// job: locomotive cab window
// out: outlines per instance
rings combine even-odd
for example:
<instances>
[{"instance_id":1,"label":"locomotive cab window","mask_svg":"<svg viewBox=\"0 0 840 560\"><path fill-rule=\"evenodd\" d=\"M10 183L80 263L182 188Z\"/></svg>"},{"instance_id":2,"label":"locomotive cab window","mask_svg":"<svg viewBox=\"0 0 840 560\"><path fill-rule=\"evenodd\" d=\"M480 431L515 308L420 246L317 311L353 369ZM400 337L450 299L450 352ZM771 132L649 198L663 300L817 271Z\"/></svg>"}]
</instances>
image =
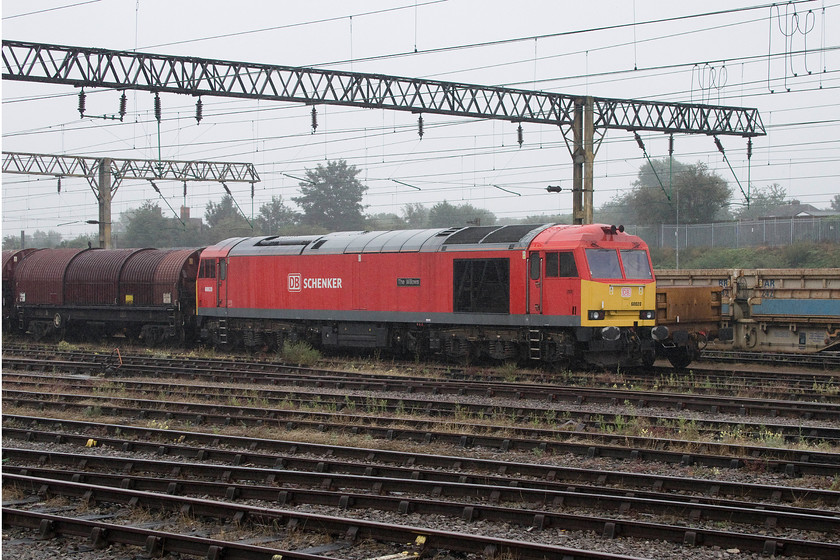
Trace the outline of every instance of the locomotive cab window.
<instances>
[{"instance_id":1,"label":"locomotive cab window","mask_svg":"<svg viewBox=\"0 0 840 560\"><path fill-rule=\"evenodd\" d=\"M609 279L622 278L622 274L616 250L610 249L586 249L586 255L589 265L591 277L597 279Z\"/></svg>"},{"instance_id":2,"label":"locomotive cab window","mask_svg":"<svg viewBox=\"0 0 840 560\"><path fill-rule=\"evenodd\" d=\"M546 277L560 277L565 278L577 276L577 270L573 253L571 252L550 252L546 254Z\"/></svg>"},{"instance_id":3,"label":"locomotive cab window","mask_svg":"<svg viewBox=\"0 0 840 560\"><path fill-rule=\"evenodd\" d=\"M215 261L208 259L203 259L201 263L199 271L199 278L216 278L216 272Z\"/></svg>"},{"instance_id":4,"label":"locomotive cab window","mask_svg":"<svg viewBox=\"0 0 840 560\"><path fill-rule=\"evenodd\" d=\"M541 261L539 253L531 253L529 260L529 273L531 280L539 280L541 276L541 272L540 269L541 265Z\"/></svg>"},{"instance_id":5,"label":"locomotive cab window","mask_svg":"<svg viewBox=\"0 0 840 560\"><path fill-rule=\"evenodd\" d=\"M509 302L510 286L509 273L510 263L509 259L456 259L453 263L453 311L458 312L485 313L509 313Z\"/></svg>"},{"instance_id":6,"label":"locomotive cab window","mask_svg":"<svg viewBox=\"0 0 840 560\"><path fill-rule=\"evenodd\" d=\"M642 250L621 250L620 253L624 268L626 279L652 279L652 274L649 263L648 257L646 252Z\"/></svg>"}]
</instances>

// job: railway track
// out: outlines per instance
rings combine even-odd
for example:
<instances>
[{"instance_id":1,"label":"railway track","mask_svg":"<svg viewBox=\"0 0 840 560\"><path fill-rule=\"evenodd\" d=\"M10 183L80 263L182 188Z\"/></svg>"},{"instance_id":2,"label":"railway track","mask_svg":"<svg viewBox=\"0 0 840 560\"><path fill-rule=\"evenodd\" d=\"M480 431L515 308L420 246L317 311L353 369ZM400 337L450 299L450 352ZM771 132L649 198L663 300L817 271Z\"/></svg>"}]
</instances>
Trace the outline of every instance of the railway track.
<instances>
[{"instance_id":1,"label":"railway track","mask_svg":"<svg viewBox=\"0 0 840 560\"><path fill-rule=\"evenodd\" d=\"M524 384L563 384L577 386L603 385L643 389L690 389L693 394L720 394L835 402L840 402L840 368L825 370L796 370L775 368L771 371L754 371L712 363L696 362L689 372L675 372L672 368L656 366L643 371L629 370L618 373L591 371L582 372L530 370L524 369L499 372L499 368L476 367L462 368L438 364L386 363L380 369L401 369L408 373L395 376L380 372L370 377L381 380L393 379L403 381L410 375L413 379L497 382L508 385L515 381ZM305 367L280 363L273 360L230 357L222 358L202 358L178 356L168 358L141 354L125 354L120 356L109 351L58 350L51 346L4 345L4 359L11 364L17 359L26 368L26 359L52 361L57 369L63 362L70 371L88 373L120 370L138 375L174 375L190 371L197 375L241 376L247 373L312 375L317 378L342 376L342 364L333 360L324 360L326 367ZM348 376L356 380L360 374L358 368L372 365L362 362L362 366L355 366Z\"/></svg>"},{"instance_id":2,"label":"railway track","mask_svg":"<svg viewBox=\"0 0 840 560\"><path fill-rule=\"evenodd\" d=\"M501 486L565 489L582 485L595 486L603 493L611 486L619 486L636 491L678 492L687 495L730 496L773 502L815 501L830 506L840 506L840 493L833 491L821 491L816 489L717 481L711 485L707 479L691 479L640 472L607 472L548 464L512 461L508 458L491 459L342 446L239 436L227 436L187 430L176 430L10 415L4 415L4 436L18 441L51 443L85 447L93 441L92 447L147 453L156 457L178 457L189 460L198 459L229 465L247 465L303 471L356 475L376 474L396 478L471 482L477 484L493 479ZM228 479L236 474L229 469ZM98 459L90 456L89 463Z\"/></svg>"},{"instance_id":3,"label":"railway track","mask_svg":"<svg viewBox=\"0 0 840 560\"><path fill-rule=\"evenodd\" d=\"M329 372L222 360L178 365L157 359L110 369L100 358L81 355L57 362L45 355L37 359L4 357L4 488L14 488L23 497L4 504L4 526L28 527L46 537L52 534L82 535L96 548L120 541L159 555L182 517L203 525L197 542L173 538L173 550L213 558L334 557L338 554L363 557L448 551L477 558L488 554L533 558L627 558L651 555L643 542L675 547L657 557L691 556L691 550L710 546L763 554L834 558L840 554L839 523L840 492L830 482L840 471L840 457L832 444L836 403L753 399L514 382L455 379L437 373L418 380L402 373ZM794 429L785 439L800 439L799 449L714 441L713 433L749 423L754 416L757 424L808 417L813 435ZM669 408L677 415L696 414L695 439L669 439L666 435L618 433L616 419L628 410L652 423L656 407ZM305 537L311 546L288 546L277 537L312 531L333 543L313 545L320 537ZM125 521L135 510L150 511L159 521L143 528ZM570 411L563 428L544 421L550 411ZM61 512L46 505L59 498L69 505ZM451 541L466 533L476 540L456 545ZM310 443L314 433L332 443ZM95 508L98 519L80 519ZM572 411L586 406L595 410L573 415ZM412 451L380 448L406 446ZM758 473L765 481L749 483Z\"/></svg>"},{"instance_id":4,"label":"railway track","mask_svg":"<svg viewBox=\"0 0 840 560\"><path fill-rule=\"evenodd\" d=\"M349 449L357 454L368 452L364 463L337 461L335 447L307 448L306 452L321 451L321 458L301 457L296 443L292 454L254 453L255 443L276 446L278 442L239 438L238 442L204 433L204 438L215 438L210 447L158 445L154 453L163 459L103 456L90 453L90 439L71 433L74 428L91 432L94 427L55 421L65 432L35 435L31 430L11 434L30 441L38 437L58 438L88 453L63 453L7 448L3 458L10 463L4 473L4 484L33 491L43 496L61 496L82 500L87 504L105 502L229 521L265 523L280 519L283 523L327 525L339 534L346 530L332 514L328 520L306 513L303 517L287 509L292 506L317 505L345 513L342 523L353 523L346 516L347 510L373 509L403 516L442 516L466 521L503 522L543 532L560 526L565 530L593 531L605 537L656 538L689 545L730 546L735 541L742 550L829 558L840 550L840 544L831 542L839 522L835 512L774 503L788 500L835 503L840 493L799 490L783 494L778 486L766 487L745 484L711 485L705 480L690 481L661 477L635 476L628 473L612 473L612 479L630 487L651 484L648 492L604 486L606 475L599 474L600 486L585 487L579 479L573 488L560 479L581 476L583 471L558 472L556 467L512 464L503 460L466 461L462 458ZM652 514L712 523L738 518L740 527L731 531L634 520L635 516ZM98 439L95 447L136 453L151 443L122 439ZM748 532L751 526L807 532L807 538L770 538ZM770 503L723 499L720 494L764 496ZM538 558L549 552L541 547L536 551L518 548L516 554ZM144 429L110 425L109 430L132 434ZM434 531L423 530L439 547L449 547ZM178 453L176 447L189 454L191 459L165 460ZM477 467L496 476L461 474ZM157 435L170 440L177 434L161 429ZM418 462L435 463L436 469L422 469ZM514 478L497 474L509 470L521 476ZM532 509L537 504L551 504L549 509ZM520 470L533 475L531 480L522 479ZM248 449L224 449L237 443ZM374 535L389 534L378 526ZM479 552L462 546L453 550ZM261 503L273 504L270 508L257 507ZM341 474L353 470L363 474ZM824 532L822 541L814 536Z\"/></svg>"},{"instance_id":5,"label":"railway track","mask_svg":"<svg viewBox=\"0 0 840 560\"><path fill-rule=\"evenodd\" d=\"M701 541L707 546L727 545L729 537L723 532L653 524L628 518L627 513L669 515L676 519L701 518L712 522L736 519L745 526L779 527L829 535L840 530L840 518L819 509L791 508L744 503L705 503L675 500L673 496L661 495L668 500L635 496L612 496L584 491L566 492L467 484L401 480L391 481L378 477L338 477L331 474L275 472L270 484L240 484L224 479L226 466L216 466L210 482L189 479L193 472L190 464L172 464L169 472L180 471L180 478L127 475L124 467L135 464L118 460L114 467L124 471L116 474L43 468L11 468L12 473L4 474L4 482L19 487L34 487L40 493L120 503L134 502L139 507L174 510L206 516L209 510L232 509L227 515L242 523L248 516L264 520L271 514L264 510L244 510L229 503L254 501L274 504L281 509L287 505L319 505L342 509L368 509L405 514L427 515L515 524L541 530L561 526L567 530L594 531L614 537L645 537L654 533L672 542ZM840 549L840 544L829 543L804 545L804 539L774 539L770 544L765 536L745 535L739 538L750 550L775 553L782 550L803 554L823 555ZM549 503L571 508L590 508L622 514L621 518L592 514L570 514L527 507L535 503ZM291 518L287 510L272 509L274 517ZM277 479L282 479L284 487L295 485L291 490L278 490ZM180 497L204 496L200 502ZM468 502L452 500L453 497L468 498ZM482 505L473 505L476 499L487 501ZM76 457L76 461L86 461L86 457ZM226 499L222 506L217 504L219 499Z\"/></svg>"},{"instance_id":6,"label":"railway track","mask_svg":"<svg viewBox=\"0 0 840 560\"><path fill-rule=\"evenodd\" d=\"M462 381L434 378L424 378L339 371L261 363L243 364L236 362L216 363L206 366L175 358L169 359L139 360L139 363L123 363L119 370L118 377L136 376L172 379L191 379L201 378L215 382L236 381L267 384L289 384L302 387L310 386L329 387L345 390L397 390L409 392L429 392L441 394L505 396L520 399L533 398L558 402L599 403L614 405L618 402L636 402L640 407L659 406L747 415L751 413L775 416L788 412L796 416L811 413L813 417L836 418L840 401L824 391L818 395L818 402L804 402L787 399L768 405L766 399L729 397L723 398L712 395L661 393L618 388L608 391L572 385L542 384L476 380ZM109 369L96 361L59 360L47 358L36 359L4 356L4 369L23 371L49 371L55 373L117 375L117 369Z\"/></svg>"},{"instance_id":7,"label":"railway track","mask_svg":"<svg viewBox=\"0 0 840 560\"><path fill-rule=\"evenodd\" d=\"M111 378L106 386L92 387L90 379L48 374L23 374L5 373L4 391L13 403L27 402L27 395L42 393L52 399L70 399L74 393L83 395L92 390L145 400L146 396L163 394L181 400L187 397L203 402L258 403L259 407L274 410L316 408L324 411L378 412L399 416L454 417L472 421L500 419L513 424L537 427L563 425L565 430L580 432L619 432L626 429L627 416L661 434L678 436L688 428L702 436L714 438L724 434L736 434L758 440L769 434L791 441L840 444L840 426L834 427L797 424L774 424L763 419L759 421L749 420L750 416L763 412L777 415L815 418L840 416L840 404L835 411L821 404L812 409L805 403L786 404L765 410L756 410L741 403L737 410L742 417L738 421L691 419L663 411L656 413L644 413L632 404L637 402L610 397L610 403L619 411L612 417L573 407L543 406L533 400L525 400L521 391L516 395L517 400L513 403L490 399L481 402L445 401L440 395L444 391L437 386L420 390L430 396L391 396L367 391L363 394L319 390L321 383L305 390L283 390L268 386L259 389L201 384L179 384ZM718 404L707 397L698 402L682 400L668 404L679 411L734 407L739 405L729 400ZM603 399L579 393L572 402L579 405L588 401L602 403ZM528 395L531 399L544 396L532 390ZM344 383L342 389L351 390L353 383ZM623 402L629 410L620 410L618 402ZM495 388L485 390L485 395L496 393ZM549 394L549 402L561 401ZM413 385L409 385L412 395L417 395ZM45 393L58 390L69 394Z\"/></svg>"},{"instance_id":8,"label":"railway track","mask_svg":"<svg viewBox=\"0 0 840 560\"><path fill-rule=\"evenodd\" d=\"M815 449L807 451L774 447L623 434L577 432L573 430L486 424L455 418L441 419L383 418L389 412L382 399L373 399L366 415L355 411L347 413L300 410L273 410L262 405L248 406L238 403L228 405L178 401L164 400L4 390L4 400L9 406L39 409L75 410L77 414L155 419L162 421L176 420L199 425L205 424L253 426L270 426L289 429L307 428L338 433L346 431L380 438L418 441L455 442L463 447L476 446L499 449L519 448L604 456L622 452L628 444L634 447L628 457L677 463L735 467L747 465L754 461L766 461L768 468L782 469L790 473L823 474L836 472L840 465L840 455ZM465 435L462 430L468 428L477 435ZM691 448L701 452L685 453Z\"/></svg>"},{"instance_id":9,"label":"railway track","mask_svg":"<svg viewBox=\"0 0 840 560\"><path fill-rule=\"evenodd\" d=\"M751 363L791 365L830 368L836 370L840 367L840 352L834 351L826 351L815 353L800 353L755 352L706 349L701 351L701 357L705 360L720 362Z\"/></svg>"}]
</instances>

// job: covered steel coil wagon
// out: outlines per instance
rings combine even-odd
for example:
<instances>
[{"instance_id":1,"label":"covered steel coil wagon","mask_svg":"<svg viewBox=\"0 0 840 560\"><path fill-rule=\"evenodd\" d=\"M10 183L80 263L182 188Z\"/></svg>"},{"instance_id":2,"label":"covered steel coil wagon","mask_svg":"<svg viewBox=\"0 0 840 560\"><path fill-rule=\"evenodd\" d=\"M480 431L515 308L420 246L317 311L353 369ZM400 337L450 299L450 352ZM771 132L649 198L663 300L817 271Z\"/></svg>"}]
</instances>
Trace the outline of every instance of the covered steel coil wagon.
<instances>
[{"instance_id":1,"label":"covered steel coil wagon","mask_svg":"<svg viewBox=\"0 0 840 560\"><path fill-rule=\"evenodd\" d=\"M30 332L39 338L52 334L63 335L71 325L76 332L98 335L124 335L131 338L142 338L152 344L168 341L181 342L193 336L195 328L195 296L194 289L199 250L118 249L110 250L44 249L23 260L15 271L15 315L20 329Z\"/></svg>"}]
</instances>

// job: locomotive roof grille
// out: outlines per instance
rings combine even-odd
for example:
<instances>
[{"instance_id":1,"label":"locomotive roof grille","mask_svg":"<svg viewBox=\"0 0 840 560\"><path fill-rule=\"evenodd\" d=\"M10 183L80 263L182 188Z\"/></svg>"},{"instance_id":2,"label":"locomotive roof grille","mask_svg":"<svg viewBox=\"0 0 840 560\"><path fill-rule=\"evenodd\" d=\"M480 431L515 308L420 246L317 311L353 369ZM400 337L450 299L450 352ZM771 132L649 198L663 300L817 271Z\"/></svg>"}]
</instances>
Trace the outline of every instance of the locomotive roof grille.
<instances>
[{"instance_id":1,"label":"locomotive roof grille","mask_svg":"<svg viewBox=\"0 0 840 560\"><path fill-rule=\"evenodd\" d=\"M491 233L484 238L480 243L512 243L520 241L537 228L543 229L547 226L544 224L525 224L521 225L513 225L505 226Z\"/></svg>"},{"instance_id":2,"label":"locomotive roof grille","mask_svg":"<svg viewBox=\"0 0 840 560\"><path fill-rule=\"evenodd\" d=\"M264 239L256 243L255 246L305 246L312 242L316 238L292 237L281 237L277 236Z\"/></svg>"},{"instance_id":3,"label":"locomotive roof grille","mask_svg":"<svg viewBox=\"0 0 840 560\"><path fill-rule=\"evenodd\" d=\"M535 231L544 229L549 226L545 224L525 224L521 225L497 226L483 226L467 227L460 230L450 236L444 244L449 245L489 244L493 243L500 244L517 244L527 238L532 238Z\"/></svg>"}]
</instances>

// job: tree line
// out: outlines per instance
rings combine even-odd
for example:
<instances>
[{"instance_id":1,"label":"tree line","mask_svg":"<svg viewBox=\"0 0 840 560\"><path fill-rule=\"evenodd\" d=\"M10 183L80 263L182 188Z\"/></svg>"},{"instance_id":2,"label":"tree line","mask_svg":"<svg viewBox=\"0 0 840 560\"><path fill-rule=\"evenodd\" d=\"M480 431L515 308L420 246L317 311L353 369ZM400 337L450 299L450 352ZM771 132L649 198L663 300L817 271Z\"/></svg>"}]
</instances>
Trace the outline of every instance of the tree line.
<instances>
[{"instance_id":1,"label":"tree line","mask_svg":"<svg viewBox=\"0 0 840 560\"><path fill-rule=\"evenodd\" d=\"M158 248L207 246L227 238L241 236L319 234L334 231L428 228L496 224L494 213L466 204L454 205L444 200L429 208L417 203L404 205L401 215L390 213L366 214L362 201L367 188L358 178L361 170L343 160L336 160L307 171L299 185L300 195L291 198L299 210L291 208L281 196L273 196L270 201L260 206L257 214L251 218L245 216L231 195L226 195L219 201L207 202L202 219L167 215L157 201L147 200L137 208L124 212L112 227L113 246L118 247L154 247ZM65 241L59 233L38 231L24 242L27 247L83 247L99 244L97 235L85 235ZM3 238L3 249L20 249L20 237L10 235Z\"/></svg>"},{"instance_id":2,"label":"tree line","mask_svg":"<svg viewBox=\"0 0 840 560\"><path fill-rule=\"evenodd\" d=\"M417 203L406 204L399 215L392 213L366 214L363 198L368 189L358 178L361 170L343 160L335 160L306 171L305 178L299 182L300 195L290 199L297 207L293 208L279 195L262 205L253 219L244 216L232 195L226 195L218 202L208 201L202 219L184 219L165 215L157 201L146 201L139 207L123 213L113 228L116 247L193 247L209 245L230 237L242 236L319 234L333 231L438 228L501 223L493 213L467 203L455 205L445 200L430 207ZM743 204L742 194L702 163L686 164L675 160L661 159L648 162L641 166L634 182L595 212L596 222L637 225L705 223L758 217L785 203L788 193L777 184L752 189L749 206ZM64 241L59 233L37 231L25 244L31 247L85 247L90 243L97 244L96 237L84 236ZM517 220L508 219L503 223L571 223L571 215L536 215ZM3 238L3 249L20 248L20 238L10 234ZM840 194L832 202L832 208L840 213Z\"/></svg>"}]
</instances>

